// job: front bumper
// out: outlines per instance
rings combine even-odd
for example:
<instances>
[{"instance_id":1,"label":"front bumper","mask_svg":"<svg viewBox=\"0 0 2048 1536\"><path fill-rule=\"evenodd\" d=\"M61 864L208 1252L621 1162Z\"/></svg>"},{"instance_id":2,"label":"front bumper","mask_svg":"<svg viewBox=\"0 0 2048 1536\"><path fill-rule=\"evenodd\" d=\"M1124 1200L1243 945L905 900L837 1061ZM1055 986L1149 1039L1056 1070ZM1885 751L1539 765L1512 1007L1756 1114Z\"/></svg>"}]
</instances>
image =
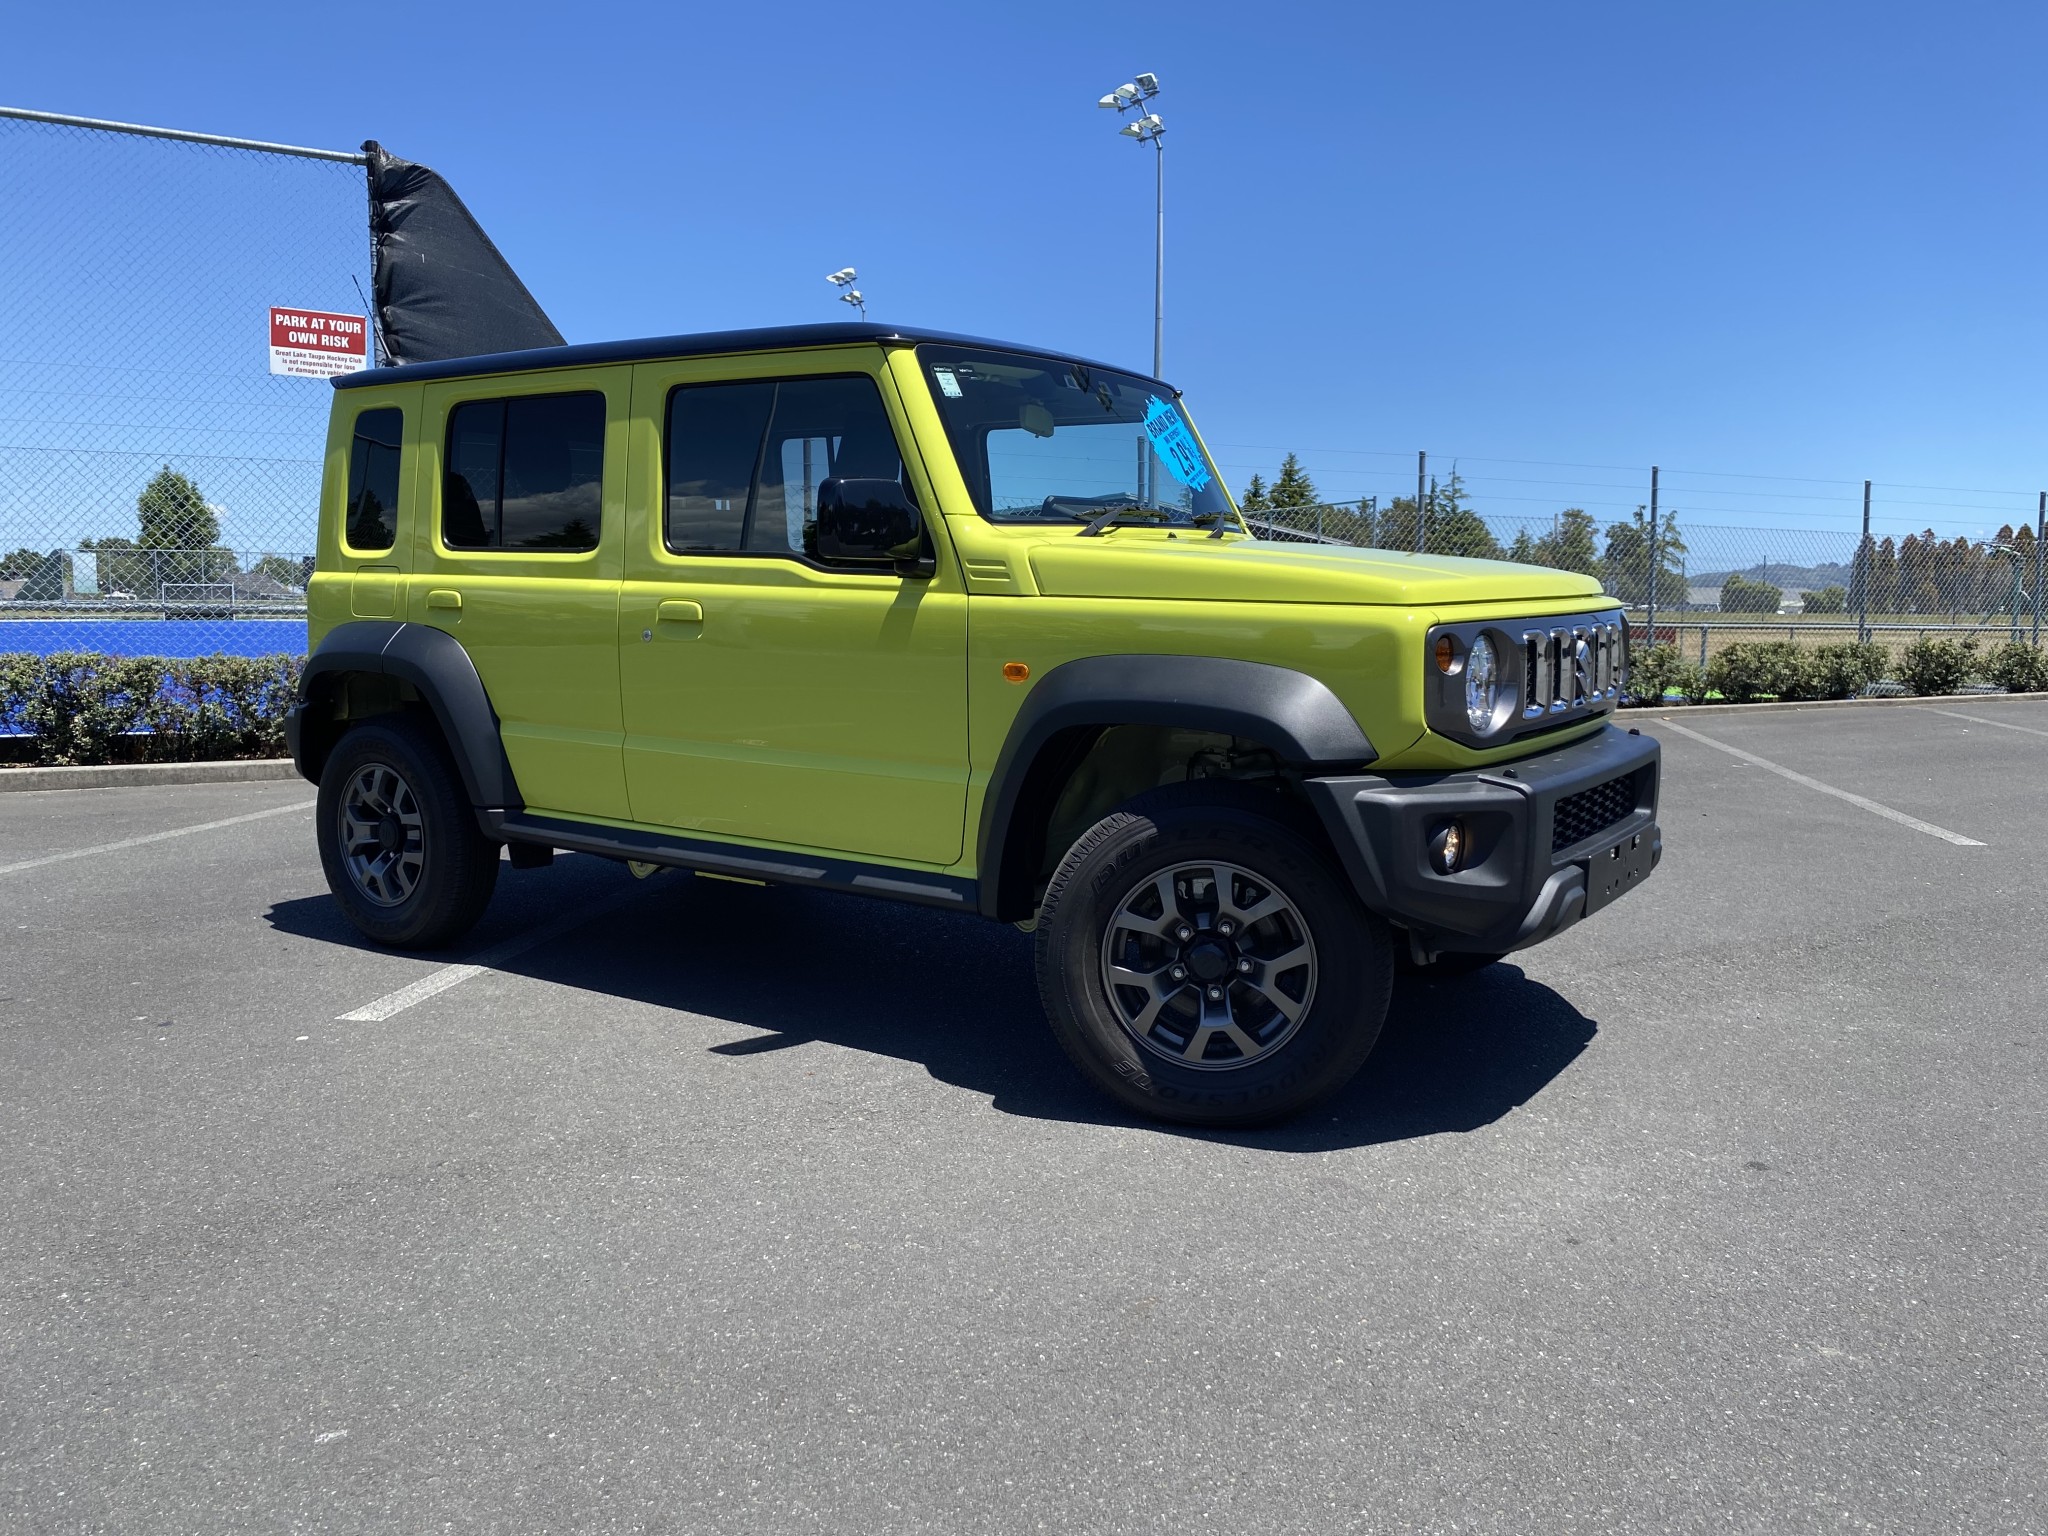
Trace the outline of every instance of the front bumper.
<instances>
[{"instance_id":1,"label":"front bumper","mask_svg":"<svg viewBox=\"0 0 2048 1536\"><path fill-rule=\"evenodd\" d=\"M1656 740L1610 724L1597 734L1514 762L1455 773L1365 774L1308 780L1304 785L1366 906L1410 933L1422 955L1450 952L1506 953L1541 942L1642 883L1662 855L1656 816L1661 753ZM1429 840L1444 821L1463 822L1469 846L1462 867L1448 875L1437 873L1428 857Z\"/></svg>"}]
</instances>

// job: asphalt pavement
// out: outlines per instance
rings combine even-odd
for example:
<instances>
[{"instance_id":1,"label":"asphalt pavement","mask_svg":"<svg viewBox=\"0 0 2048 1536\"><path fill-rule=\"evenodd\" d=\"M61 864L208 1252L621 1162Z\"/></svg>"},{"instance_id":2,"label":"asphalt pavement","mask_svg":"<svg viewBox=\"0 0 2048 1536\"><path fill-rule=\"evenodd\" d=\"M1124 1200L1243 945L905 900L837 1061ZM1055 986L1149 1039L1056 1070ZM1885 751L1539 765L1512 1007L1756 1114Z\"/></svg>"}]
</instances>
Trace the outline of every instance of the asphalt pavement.
<instances>
[{"instance_id":1,"label":"asphalt pavement","mask_svg":"<svg viewBox=\"0 0 2048 1536\"><path fill-rule=\"evenodd\" d=\"M1127 1119L1074 1077L1040 1019L1023 935L957 915L667 874L645 882L588 857L504 876L484 925L449 955L392 955L359 942L325 895L302 783L0 795L0 1530L10 1532L2024 1532L2048 1528L2048 1131L2042 1045L2047 704L1964 697L1930 706L1630 718L1665 743L1664 865L1643 889L1552 943L1464 981L1402 984L1384 1041L1355 1085L1306 1121L1253 1135L1197 1135Z\"/></svg>"}]
</instances>

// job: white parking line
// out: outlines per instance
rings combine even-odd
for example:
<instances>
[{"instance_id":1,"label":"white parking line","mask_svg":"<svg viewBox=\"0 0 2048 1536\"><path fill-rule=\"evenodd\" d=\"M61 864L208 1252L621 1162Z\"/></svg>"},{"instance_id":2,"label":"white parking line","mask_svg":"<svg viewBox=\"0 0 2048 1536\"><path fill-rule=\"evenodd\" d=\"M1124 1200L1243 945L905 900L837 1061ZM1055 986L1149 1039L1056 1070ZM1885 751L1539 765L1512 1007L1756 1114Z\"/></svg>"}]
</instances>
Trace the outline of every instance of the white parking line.
<instances>
[{"instance_id":1,"label":"white parking line","mask_svg":"<svg viewBox=\"0 0 2048 1536\"><path fill-rule=\"evenodd\" d=\"M69 850L0 866L0 875L28 870L67 860L104 855L187 835L204 832L313 808L317 801L306 800L237 816L134 837L96 846Z\"/></svg>"},{"instance_id":2,"label":"white parking line","mask_svg":"<svg viewBox=\"0 0 2048 1536\"><path fill-rule=\"evenodd\" d=\"M1695 730L1666 719L1659 722L1662 728L1674 731L1815 791L1828 795L1915 830L1963 847L1985 847L1984 843L1919 819L1870 799L1819 781L1770 760L1720 741Z\"/></svg>"},{"instance_id":3,"label":"white parking line","mask_svg":"<svg viewBox=\"0 0 2048 1536\"><path fill-rule=\"evenodd\" d=\"M1930 706L1919 706L1923 711L2017 732L2048 738L2048 730L2025 726L2016 725L2003 721Z\"/></svg>"},{"instance_id":4,"label":"white parking line","mask_svg":"<svg viewBox=\"0 0 2048 1536\"><path fill-rule=\"evenodd\" d=\"M560 938L644 893L648 884L637 881L607 899L579 908L538 929L505 941L476 956L472 961L445 966L360 1008L337 1016L340 1022L379 1022L500 966L525 951Z\"/></svg>"}]
</instances>

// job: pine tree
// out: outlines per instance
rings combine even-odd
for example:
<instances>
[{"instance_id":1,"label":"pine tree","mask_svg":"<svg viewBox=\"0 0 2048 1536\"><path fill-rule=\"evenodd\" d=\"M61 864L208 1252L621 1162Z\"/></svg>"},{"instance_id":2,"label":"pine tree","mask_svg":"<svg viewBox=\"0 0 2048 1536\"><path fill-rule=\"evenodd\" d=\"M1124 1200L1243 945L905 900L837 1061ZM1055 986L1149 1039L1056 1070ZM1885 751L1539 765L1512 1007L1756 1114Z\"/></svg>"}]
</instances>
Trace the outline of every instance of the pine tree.
<instances>
[{"instance_id":1,"label":"pine tree","mask_svg":"<svg viewBox=\"0 0 2048 1536\"><path fill-rule=\"evenodd\" d=\"M1276 509L1310 507L1317 505L1320 499L1312 480L1300 464L1296 454L1289 452L1284 458L1279 474L1270 490L1270 505Z\"/></svg>"},{"instance_id":2,"label":"pine tree","mask_svg":"<svg viewBox=\"0 0 2048 1536\"><path fill-rule=\"evenodd\" d=\"M1429 552L1478 558L1499 559L1503 551L1482 518L1473 510L1461 477L1454 468L1447 482L1440 488L1433 485L1425 534L1426 546Z\"/></svg>"},{"instance_id":3,"label":"pine tree","mask_svg":"<svg viewBox=\"0 0 2048 1536\"><path fill-rule=\"evenodd\" d=\"M1566 508L1560 515L1552 532L1537 539L1534 550L1534 562L1557 569L1592 575L1598 574L1595 520L1582 508Z\"/></svg>"},{"instance_id":4,"label":"pine tree","mask_svg":"<svg viewBox=\"0 0 2048 1536\"><path fill-rule=\"evenodd\" d=\"M1247 514L1267 510L1271 504L1264 481L1258 473L1254 473L1247 487L1239 498L1238 505L1240 511Z\"/></svg>"}]
</instances>

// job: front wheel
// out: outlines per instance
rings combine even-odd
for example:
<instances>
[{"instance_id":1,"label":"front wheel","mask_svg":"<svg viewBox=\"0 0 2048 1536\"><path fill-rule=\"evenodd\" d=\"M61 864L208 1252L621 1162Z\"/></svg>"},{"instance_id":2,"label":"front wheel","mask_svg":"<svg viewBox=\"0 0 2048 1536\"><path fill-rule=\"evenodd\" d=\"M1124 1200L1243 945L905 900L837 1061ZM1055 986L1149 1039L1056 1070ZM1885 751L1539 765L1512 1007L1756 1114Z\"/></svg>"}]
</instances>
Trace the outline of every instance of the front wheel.
<instances>
[{"instance_id":1,"label":"front wheel","mask_svg":"<svg viewBox=\"0 0 2048 1536\"><path fill-rule=\"evenodd\" d=\"M1271 792L1234 786L1201 785L1157 791L1108 816L1078 840L1053 876L1038 920L1036 956L1040 991L1056 1036L1072 1060L1097 1086L1133 1110L1158 1118L1207 1127L1243 1127L1285 1119L1344 1085L1369 1056L1385 1018L1393 964L1388 927L1362 907L1342 877Z\"/></svg>"}]
</instances>

